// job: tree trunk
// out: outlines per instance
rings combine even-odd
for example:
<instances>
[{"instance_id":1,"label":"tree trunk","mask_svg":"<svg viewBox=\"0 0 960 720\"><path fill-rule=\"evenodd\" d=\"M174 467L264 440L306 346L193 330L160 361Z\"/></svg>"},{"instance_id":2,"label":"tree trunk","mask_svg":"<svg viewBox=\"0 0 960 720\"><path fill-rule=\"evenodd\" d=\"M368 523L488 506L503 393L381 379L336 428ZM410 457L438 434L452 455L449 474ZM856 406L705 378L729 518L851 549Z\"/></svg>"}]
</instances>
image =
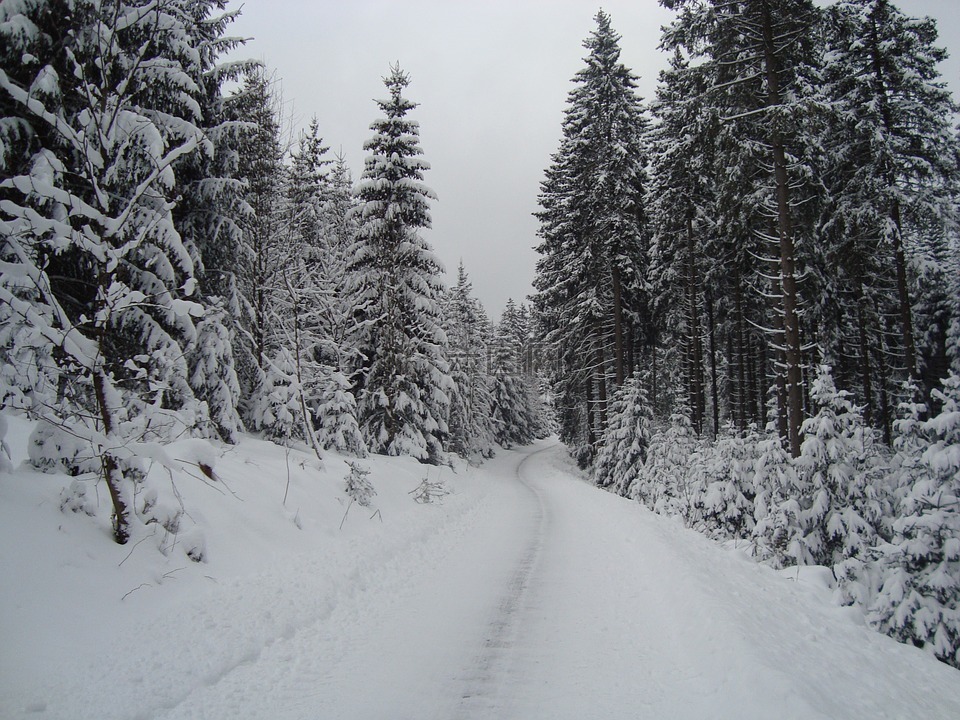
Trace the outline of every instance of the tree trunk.
<instances>
[{"instance_id":1,"label":"tree trunk","mask_svg":"<svg viewBox=\"0 0 960 720\"><path fill-rule=\"evenodd\" d=\"M759 384L757 366L757 359L754 350L754 344L751 333L746 333L746 362L747 380L746 385L747 419L747 424L757 423L758 417L758 405L759 397L762 397L762 391L758 393L758 386Z\"/></svg>"},{"instance_id":2,"label":"tree trunk","mask_svg":"<svg viewBox=\"0 0 960 720\"><path fill-rule=\"evenodd\" d=\"M919 384L919 373L916 355L912 317L912 307L908 285L906 269L906 260L902 232L902 222L899 202L893 200L891 210L891 218L895 226L894 239L894 250L896 269L898 299L901 329L904 345L904 359L909 377Z\"/></svg>"},{"instance_id":3,"label":"tree trunk","mask_svg":"<svg viewBox=\"0 0 960 720\"><path fill-rule=\"evenodd\" d=\"M688 214L686 227L687 233L687 256L686 260L687 268L688 321L690 345L690 366L691 418L694 430L698 435L702 433L704 409L703 364L697 295L696 269L692 214Z\"/></svg>"},{"instance_id":4,"label":"tree trunk","mask_svg":"<svg viewBox=\"0 0 960 720\"><path fill-rule=\"evenodd\" d=\"M595 364L596 362L595 374L597 385L598 409L598 418L597 437L602 440L605 433L607 421L607 402L606 371L605 358L602 345L602 335L597 327L598 339L595 351Z\"/></svg>"},{"instance_id":5,"label":"tree trunk","mask_svg":"<svg viewBox=\"0 0 960 720\"><path fill-rule=\"evenodd\" d=\"M587 433L587 438L588 444L592 447L596 447L597 443L597 437L595 431L596 423L595 425L596 404L593 398L593 381L592 377L588 377L585 382L586 390L586 405L587 411L586 415Z\"/></svg>"},{"instance_id":6,"label":"tree trunk","mask_svg":"<svg viewBox=\"0 0 960 720\"><path fill-rule=\"evenodd\" d=\"M859 345L861 382L863 388L864 410L864 420L867 425L872 425L874 421L874 403L872 383L872 371L870 359L870 349L867 332L867 319L865 311L865 301L862 282L858 277L856 290L857 294L858 341Z\"/></svg>"},{"instance_id":7,"label":"tree trunk","mask_svg":"<svg viewBox=\"0 0 960 720\"><path fill-rule=\"evenodd\" d=\"M783 360L785 365L787 438L792 457L799 457L801 444L800 431L803 411L802 388L802 356L798 309L798 297L795 273L795 250L790 206L786 154L782 138L778 130L773 126L768 138L773 160L777 210L777 226L780 249L780 268L783 339ZM769 6L765 2L762 6L762 33L768 108L775 108L781 104L776 56L776 46Z\"/></svg>"},{"instance_id":8,"label":"tree trunk","mask_svg":"<svg viewBox=\"0 0 960 720\"><path fill-rule=\"evenodd\" d=\"M115 517L114 526L114 538L118 544L125 544L129 539L129 527L130 523L129 510L123 497L123 475L116 457L109 448L102 448L100 456L105 481L113 505ZM93 372L93 381L96 400L104 434L108 439L112 439L115 428L113 412L108 403L106 385L108 381L102 368L96 367Z\"/></svg>"},{"instance_id":9,"label":"tree trunk","mask_svg":"<svg viewBox=\"0 0 960 720\"><path fill-rule=\"evenodd\" d=\"M735 292L736 322L736 350L737 354L736 363L737 375L736 388L736 421L738 429L745 430L747 425L746 402L746 364L745 357L747 351L746 347L742 295L742 291L738 275Z\"/></svg>"},{"instance_id":10,"label":"tree trunk","mask_svg":"<svg viewBox=\"0 0 960 720\"><path fill-rule=\"evenodd\" d=\"M716 352L715 322L714 309L712 295L708 292L706 298L709 330L711 387L712 410L713 420L713 439L717 440L719 429L719 408Z\"/></svg>"},{"instance_id":11,"label":"tree trunk","mask_svg":"<svg viewBox=\"0 0 960 720\"><path fill-rule=\"evenodd\" d=\"M622 386L625 380L624 365L624 346L621 278L619 268L613 264L612 271L614 331L614 353L616 384L618 388Z\"/></svg>"},{"instance_id":12,"label":"tree trunk","mask_svg":"<svg viewBox=\"0 0 960 720\"><path fill-rule=\"evenodd\" d=\"M890 407L888 388L888 370L885 357L887 349L883 334L883 328L880 327L880 342L877 354L877 360L879 379L878 386L879 402L881 418L880 418L884 442L888 447L892 446L892 415ZM875 311L880 318L880 309L875 298Z\"/></svg>"}]
</instances>

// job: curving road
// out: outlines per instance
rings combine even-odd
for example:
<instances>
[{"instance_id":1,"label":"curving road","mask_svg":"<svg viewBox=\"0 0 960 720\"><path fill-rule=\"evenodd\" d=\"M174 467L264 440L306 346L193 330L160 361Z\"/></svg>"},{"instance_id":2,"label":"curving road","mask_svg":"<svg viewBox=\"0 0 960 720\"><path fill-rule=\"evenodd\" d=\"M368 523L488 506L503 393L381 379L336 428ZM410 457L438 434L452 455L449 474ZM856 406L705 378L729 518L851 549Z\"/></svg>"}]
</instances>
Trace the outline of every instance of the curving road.
<instances>
[{"instance_id":1,"label":"curving road","mask_svg":"<svg viewBox=\"0 0 960 720\"><path fill-rule=\"evenodd\" d=\"M562 446L545 443L498 457L478 472L478 480L492 484L483 504L451 519L447 529L418 548L372 568L368 579L321 618L190 695L162 718L333 718L372 720L692 718L841 718L960 717L960 684L954 671L851 622L848 614L802 586L626 501L590 487L572 473Z\"/></svg>"},{"instance_id":2,"label":"curving road","mask_svg":"<svg viewBox=\"0 0 960 720\"><path fill-rule=\"evenodd\" d=\"M320 532L264 561L190 586L203 592L166 595L158 588L132 595L139 605L115 601L109 641L89 636L90 652L64 652L61 664L28 674L38 687L10 687L9 699L0 695L0 715L41 720L633 720L648 718L823 719L960 718L960 674L914 648L904 647L863 627L849 610L831 605L828 591L773 571L630 502L594 488L577 475L561 445L548 441L510 452L457 476L456 493L439 506L413 506L400 486L422 475L420 466L384 463L379 473L394 473L393 501L384 524L357 514L342 532ZM236 479L246 465L240 457L228 468Z\"/></svg>"}]
</instances>

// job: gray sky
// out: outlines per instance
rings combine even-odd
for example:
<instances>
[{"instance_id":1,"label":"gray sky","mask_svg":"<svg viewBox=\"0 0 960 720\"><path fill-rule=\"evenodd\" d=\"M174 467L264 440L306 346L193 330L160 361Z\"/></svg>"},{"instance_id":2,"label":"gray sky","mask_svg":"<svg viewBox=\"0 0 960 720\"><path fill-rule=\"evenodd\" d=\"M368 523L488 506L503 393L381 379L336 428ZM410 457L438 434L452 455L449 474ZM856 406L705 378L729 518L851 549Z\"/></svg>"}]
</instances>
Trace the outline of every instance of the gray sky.
<instances>
[{"instance_id":1,"label":"gray sky","mask_svg":"<svg viewBox=\"0 0 960 720\"><path fill-rule=\"evenodd\" d=\"M640 94L652 99L658 72L666 63L658 48L660 27L674 15L652 0L378 0L246 0L230 34L252 38L239 55L259 59L279 75L294 128L304 127L315 114L325 143L343 152L357 180L363 167L363 144L371 135L369 125L380 113L373 100L387 95L381 80L395 61L412 76L406 95L420 105L410 116L421 123L421 144L431 168L425 181L440 197L433 205L433 229L426 233L452 282L461 259L491 319L497 320L509 296L520 302L533 290L537 222L533 217L542 174L558 144L563 111L573 75L581 68L585 51L581 44L594 27L593 18L600 7L611 15L614 28L621 34L622 61L640 77ZM937 18L941 45L957 55L944 64L943 73L957 96L960 85L960 0L899 0L895 3L907 14Z\"/></svg>"}]
</instances>

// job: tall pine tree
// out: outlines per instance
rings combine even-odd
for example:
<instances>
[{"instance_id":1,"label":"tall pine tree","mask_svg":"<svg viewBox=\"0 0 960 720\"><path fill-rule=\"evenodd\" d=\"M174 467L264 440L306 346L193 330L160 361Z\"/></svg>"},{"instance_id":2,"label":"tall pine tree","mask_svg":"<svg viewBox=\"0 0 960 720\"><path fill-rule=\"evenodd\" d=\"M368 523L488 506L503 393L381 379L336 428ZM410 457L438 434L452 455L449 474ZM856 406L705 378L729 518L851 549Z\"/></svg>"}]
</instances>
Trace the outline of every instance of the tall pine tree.
<instances>
[{"instance_id":1,"label":"tall pine tree","mask_svg":"<svg viewBox=\"0 0 960 720\"><path fill-rule=\"evenodd\" d=\"M422 181L429 166L421 157L418 123L406 115L417 106L402 95L411 79L396 65L384 81L390 97L376 102L384 116L371 124L374 135L363 147L369 152L357 190L359 227L348 269L353 296L362 324L359 347L364 359L356 382L361 428L372 451L392 455L406 455L433 462L441 460L452 384L446 358L447 340L440 323L441 265L419 231L431 225L428 201L436 196Z\"/></svg>"}]
</instances>

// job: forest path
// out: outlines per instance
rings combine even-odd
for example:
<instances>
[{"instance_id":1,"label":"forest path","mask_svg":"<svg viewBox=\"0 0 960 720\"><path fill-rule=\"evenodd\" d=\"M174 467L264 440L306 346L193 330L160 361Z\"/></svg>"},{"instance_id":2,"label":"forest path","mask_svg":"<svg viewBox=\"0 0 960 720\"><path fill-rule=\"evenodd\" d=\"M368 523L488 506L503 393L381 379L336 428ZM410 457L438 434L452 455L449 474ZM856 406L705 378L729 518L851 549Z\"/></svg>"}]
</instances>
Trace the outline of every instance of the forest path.
<instances>
[{"instance_id":1,"label":"forest path","mask_svg":"<svg viewBox=\"0 0 960 720\"><path fill-rule=\"evenodd\" d=\"M593 488L575 475L563 446L543 442L520 451L502 453L478 471L478 480L490 484L488 495L470 512L453 516L446 531L383 563L373 557L362 558L363 573L332 610L192 693L160 718L333 718L383 720L654 718L879 718L960 716L960 688L942 685L955 671L916 667L914 652L851 622L846 610L828 605L814 589L789 580L629 502Z\"/></svg>"},{"instance_id":2,"label":"forest path","mask_svg":"<svg viewBox=\"0 0 960 720\"><path fill-rule=\"evenodd\" d=\"M338 579L342 585L335 603L273 642L207 679L154 716L160 718L352 718L411 719L502 716L498 714L476 715L478 708L494 709L523 598L544 539L543 503L537 491L520 479L519 470L539 455L554 451L554 445L542 443L516 452L502 452L479 469L477 481L490 484L475 507L455 509L439 531L408 544L402 551L378 557L375 547L357 548L356 573ZM254 599L267 593L255 588L247 594ZM288 584L296 592L297 582Z\"/></svg>"},{"instance_id":3,"label":"forest path","mask_svg":"<svg viewBox=\"0 0 960 720\"><path fill-rule=\"evenodd\" d=\"M61 513L55 504L60 479L27 472L0 478L0 528L10 528L0 551L4 576L21 578L0 588L0 718L48 720L629 720L640 718L853 719L960 718L959 672L864 627L855 611L833 605L820 568L779 573L620 497L595 488L573 467L565 448L551 439L499 454L481 467L439 471L407 459L367 457L378 494L372 508L346 509L342 461L330 457L327 470L289 461L286 449L248 438L224 450L218 469L234 494L227 502L217 487L192 488L189 507L210 529L210 562L194 566L143 547L115 547L88 517ZM416 505L409 492L426 476L444 481L451 494L434 504Z\"/></svg>"}]
</instances>

